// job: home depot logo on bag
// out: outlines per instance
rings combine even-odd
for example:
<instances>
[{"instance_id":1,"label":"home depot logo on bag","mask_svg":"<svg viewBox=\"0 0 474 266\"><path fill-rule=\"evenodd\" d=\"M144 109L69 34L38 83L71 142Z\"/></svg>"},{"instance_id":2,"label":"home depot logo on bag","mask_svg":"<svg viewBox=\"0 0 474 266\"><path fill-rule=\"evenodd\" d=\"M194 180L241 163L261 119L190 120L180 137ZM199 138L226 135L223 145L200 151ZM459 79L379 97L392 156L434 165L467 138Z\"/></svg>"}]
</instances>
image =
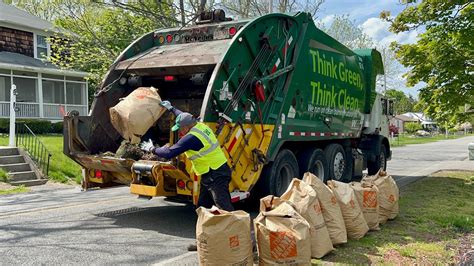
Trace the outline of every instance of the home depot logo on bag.
<instances>
[{"instance_id":1,"label":"home depot logo on bag","mask_svg":"<svg viewBox=\"0 0 474 266\"><path fill-rule=\"evenodd\" d=\"M153 96L153 93L151 91L147 90L141 90L139 91L134 95L136 99L142 100L143 99L148 96Z\"/></svg>"},{"instance_id":2,"label":"home depot logo on bag","mask_svg":"<svg viewBox=\"0 0 474 266\"><path fill-rule=\"evenodd\" d=\"M394 201L395 203L395 197L392 193L388 198L389 202L393 203Z\"/></svg>"},{"instance_id":3,"label":"home depot logo on bag","mask_svg":"<svg viewBox=\"0 0 474 266\"><path fill-rule=\"evenodd\" d=\"M229 237L229 244L230 248L234 248L239 246L239 240L238 235L234 235L234 236Z\"/></svg>"},{"instance_id":4,"label":"home depot logo on bag","mask_svg":"<svg viewBox=\"0 0 474 266\"><path fill-rule=\"evenodd\" d=\"M273 259L285 259L297 256L297 251L296 240L294 236L293 236L291 232L282 231L280 232L270 232L269 236L270 238L270 249L271 255Z\"/></svg>"},{"instance_id":5,"label":"home depot logo on bag","mask_svg":"<svg viewBox=\"0 0 474 266\"><path fill-rule=\"evenodd\" d=\"M377 208L377 195L376 191L363 191L363 208Z\"/></svg>"}]
</instances>

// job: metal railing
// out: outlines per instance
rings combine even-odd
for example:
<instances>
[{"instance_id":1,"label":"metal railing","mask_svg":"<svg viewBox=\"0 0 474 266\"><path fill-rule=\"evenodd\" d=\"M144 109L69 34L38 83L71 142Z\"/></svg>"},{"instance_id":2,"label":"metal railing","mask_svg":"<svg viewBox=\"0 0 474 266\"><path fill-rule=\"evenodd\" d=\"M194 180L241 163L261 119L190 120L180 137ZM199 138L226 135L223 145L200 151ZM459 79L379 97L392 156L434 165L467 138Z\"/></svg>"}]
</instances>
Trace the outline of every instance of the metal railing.
<instances>
[{"instance_id":1,"label":"metal railing","mask_svg":"<svg viewBox=\"0 0 474 266\"><path fill-rule=\"evenodd\" d=\"M50 158L52 155L49 151L41 141L26 124L20 122L16 124L16 146L18 147L22 146L45 176L49 175Z\"/></svg>"}]
</instances>

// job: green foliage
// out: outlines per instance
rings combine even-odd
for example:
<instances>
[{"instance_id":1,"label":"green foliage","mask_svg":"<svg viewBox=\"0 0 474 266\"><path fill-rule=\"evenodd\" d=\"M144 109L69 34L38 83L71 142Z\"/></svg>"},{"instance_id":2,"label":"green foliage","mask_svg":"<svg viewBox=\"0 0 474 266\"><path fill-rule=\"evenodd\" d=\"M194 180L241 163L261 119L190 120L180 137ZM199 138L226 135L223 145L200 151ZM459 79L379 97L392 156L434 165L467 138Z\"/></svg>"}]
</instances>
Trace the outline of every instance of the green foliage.
<instances>
[{"instance_id":1,"label":"green foliage","mask_svg":"<svg viewBox=\"0 0 474 266\"><path fill-rule=\"evenodd\" d=\"M33 119L17 119L17 123L23 123L27 125L35 134L41 134L52 133L52 126L51 122L47 120ZM9 119L0 119L0 133L9 133Z\"/></svg>"},{"instance_id":2,"label":"green foliage","mask_svg":"<svg viewBox=\"0 0 474 266\"><path fill-rule=\"evenodd\" d=\"M419 94L420 104L428 115L440 122L447 122L451 124L465 121L467 114L457 111L459 107L474 100L474 91L472 75L474 71L474 65L472 61L474 57L474 44L472 37L474 33L474 2L465 0L442 1L434 0L403 0L406 7L396 18L391 19L388 12L382 12L381 17L391 21L391 32L398 33L418 29L425 30L419 36L418 41L414 44L395 44L395 48L399 59L402 64L410 69L406 76L408 81L408 85L412 86L421 82L427 83L425 87L421 89Z\"/></svg>"},{"instance_id":3,"label":"green foliage","mask_svg":"<svg viewBox=\"0 0 474 266\"><path fill-rule=\"evenodd\" d=\"M348 15L344 15L340 16L336 16L330 26L326 29L322 28L324 31L332 37L351 49L366 48L375 46L374 42L371 37L364 33L361 27L356 26L355 22L350 19Z\"/></svg>"},{"instance_id":4,"label":"green foliage","mask_svg":"<svg viewBox=\"0 0 474 266\"><path fill-rule=\"evenodd\" d=\"M52 123L51 125L51 129L50 133L62 134L63 132L63 122L55 122L57 123Z\"/></svg>"},{"instance_id":5,"label":"green foliage","mask_svg":"<svg viewBox=\"0 0 474 266\"><path fill-rule=\"evenodd\" d=\"M21 193L25 193L30 191L30 189L29 188L22 185L20 185L20 186L9 189L0 189L0 195L5 195Z\"/></svg>"},{"instance_id":6,"label":"green foliage","mask_svg":"<svg viewBox=\"0 0 474 266\"><path fill-rule=\"evenodd\" d=\"M0 168L0 181L3 182L7 182L8 180L8 175L6 171Z\"/></svg>"},{"instance_id":7,"label":"green foliage","mask_svg":"<svg viewBox=\"0 0 474 266\"><path fill-rule=\"evenodd\" d=\"M385 96L391 99L393 99L395 112L397 114L401 114L409 112L414 112L415 110L414 105L415 107L416 101L411 96L407 96L401 91L393 89L389 89L391 90L387 90Z\"/></svg>"},{"instance_id":8,"label":"green foliage","mask_svg":"<svg viewBox=\"0 0 474 266\"><path fill-rule=\"evenodd\" d=\"M406 122L404 125L404 127L405 131L411 134L415 133L417 131L422 129L422 127L419 123L415 122Z\"/></svg>"},{"instance_id":9,"label":"green foliage","mask_svg":"<svg viewBox=\"0 0 474 266\"><path fill-rule=\"evenodd\" d=\"M137 15L134 8L139 6L139 4L129 4L126 9L119 8L115 6L106 6L102 3L77 0L72 0L77 2L75 7L68 15L59 17L55 19L54 24L65 31L50 39L51 48L54 52L50 58L53 63L64 68L71 68L89 72L90 92L92 96L96 88L112 63L127 46L133 41L144 34L157 28L156 17L151 16ZM163 3L163 7L159 2L149 1L150 5L154 3L154 9L148 10L149 13L154 10L163 17L163 14L170 14L170 6ZM158 7L161 7L161 13L158 12Z\"/></svg>"}]
</instances>

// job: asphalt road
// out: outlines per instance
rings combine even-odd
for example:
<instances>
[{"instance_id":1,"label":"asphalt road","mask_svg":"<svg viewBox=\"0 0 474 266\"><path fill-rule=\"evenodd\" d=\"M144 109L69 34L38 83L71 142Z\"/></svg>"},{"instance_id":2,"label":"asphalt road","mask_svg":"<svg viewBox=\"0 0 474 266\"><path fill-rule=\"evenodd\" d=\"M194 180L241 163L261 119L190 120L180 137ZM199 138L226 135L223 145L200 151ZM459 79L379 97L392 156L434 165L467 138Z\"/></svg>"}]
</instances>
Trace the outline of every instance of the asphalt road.
<instances>
[{"instance_id":1,"label":"asphalt road","mask_svg":"<svg viewBox=\"0 0 474 266\"><path fill-rule=\"evenodd\" d=\"M186 251L187 245L194 242L196 216L192 206L169 202L161 198L143 201L129 194L128 187L121 187L83 192L78 188L58 189L53 187L50 191L47 186L26 194L0 196L0 265L25 264L142 264L189 265L197 263L196 253ZM443 169L474 169L474 161L467 161L467 144L474 141L474 137L467 137L462 139L442 141L434 143L393 148L393 159L389 163L388 172L394 176L401 187L433 172Z\"/></svg>"}]
</instances>

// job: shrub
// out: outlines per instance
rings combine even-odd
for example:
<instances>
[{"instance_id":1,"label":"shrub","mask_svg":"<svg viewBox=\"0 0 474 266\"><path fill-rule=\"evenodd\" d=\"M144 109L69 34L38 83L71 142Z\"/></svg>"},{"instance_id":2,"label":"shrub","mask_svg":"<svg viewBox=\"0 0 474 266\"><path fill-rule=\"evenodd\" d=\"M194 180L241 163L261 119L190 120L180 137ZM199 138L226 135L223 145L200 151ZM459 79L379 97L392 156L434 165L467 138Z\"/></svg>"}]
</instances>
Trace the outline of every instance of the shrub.
<instances>
[{"instance_id":1,"label":"shrub","mask_svg":"<svg viewBox=\"0 0 474 266\"><path fill-rule=\"evenodd\" d=\"M51 132L49 133L55 133L62 134L63 132L63 122L55 122L57 123L52 123L51 126Z\"/></svg>"},{"instance_id":2,"label":"shrub","mask_svg":"<svg viewBox=\"0 0 474 266\"><path fill-rule=\"evenodd\" d=\"M6 171L0 168L0 182L7 182L8 180L8 175Z\"/></svg>"},{"instance_id":3,"label":"shrub","mask_svg":"<svg viewBox=\"0 0 474 266\"><path fill-rule=\"evenodd\" d=\"M422 127L419 123L415 122L406 122L404 126L406 132L410 133L411 134L415 133L417 131L422 129Z\"/></svg>"},{"instance_id":4,"label":"shrub","mask_svg":"<svg viewBox=\"0 0 474 266\"><path fill-rule=\"evenodd\" d=\"M391 136L393 132L393 136L398 136L399 132L399 128L394 125L389 125L389 131Z\"/></svg>"},{"instance_id":5,"label":"shrub","mask_svg":"<svg viewBox=\"0 0 474 266\"><path fill-rule=\"evenodd\" d=\"M60 135L63 131L63 124L62 122L52 123L51 122L47 120L33 119L17 119L17 123L22 123L27 124L30 129L36 134L59 133ZM9 119L0 119L0 133L9 133Z\"/></svg>"}]
</instances>

